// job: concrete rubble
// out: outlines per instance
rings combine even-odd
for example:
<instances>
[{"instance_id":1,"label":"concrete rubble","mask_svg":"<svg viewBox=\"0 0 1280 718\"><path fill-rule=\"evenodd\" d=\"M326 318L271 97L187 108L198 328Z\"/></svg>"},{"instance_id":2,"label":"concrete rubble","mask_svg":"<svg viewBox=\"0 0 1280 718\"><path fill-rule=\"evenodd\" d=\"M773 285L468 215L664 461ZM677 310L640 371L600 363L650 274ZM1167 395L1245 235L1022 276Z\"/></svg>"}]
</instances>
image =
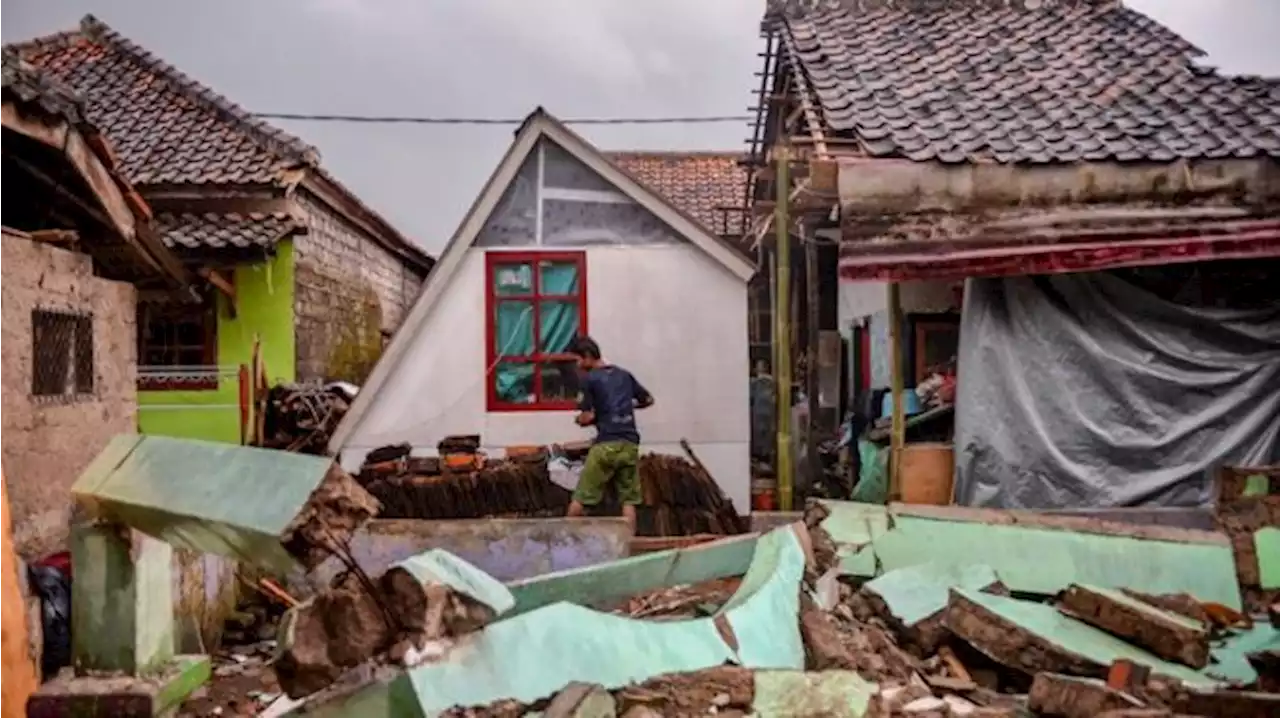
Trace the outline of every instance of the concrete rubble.
<instances>
[{"instance_id":1,"label":"concrete rubble","mask_svg":"<svg viewBox=\"0 0 1280 718\"><path fill-rule=\"evenodd\" d=\"M272 715L487 716L825 716L926 718L1044 716L1258 716L1279 714L1280 695L1269 691L1265 668L1280 649L1280 631L1263 615L1241 614L1239 586L1212 586L1208 601L1200 573L1177 569L1179 554L1235 563L1223 539L1198 532L1098 526L1040 525L1028 519L983 522L964 510L921 518L911 508L813 502L801 521L761 535L746 535L503 584L442 551L423 556L433 569L416 573L390 570L374 581L376 590L389 595L391 582L405 595L395 613L416 618L390 633L378 615L345 602L362 589L349 576L290 612L275 665L285 697ZM1061 542L1085 553L1123 548L1128 561L1142 562L1146 551L1157 557L1128 585L1102 581L1107 570L1079 565L1062 578L1036 574L1027 563L978 550L965 562L948 562L946 550L912 563L915 550L892 533L963 536L978 546L974 525L1036 532L1039 547ZM324 667L305 677L296 670L317 649ZM867 550L877 552L875 569L864 565ZM967 526L927 527L925 521Z\"/></svg>"}]
</instances>

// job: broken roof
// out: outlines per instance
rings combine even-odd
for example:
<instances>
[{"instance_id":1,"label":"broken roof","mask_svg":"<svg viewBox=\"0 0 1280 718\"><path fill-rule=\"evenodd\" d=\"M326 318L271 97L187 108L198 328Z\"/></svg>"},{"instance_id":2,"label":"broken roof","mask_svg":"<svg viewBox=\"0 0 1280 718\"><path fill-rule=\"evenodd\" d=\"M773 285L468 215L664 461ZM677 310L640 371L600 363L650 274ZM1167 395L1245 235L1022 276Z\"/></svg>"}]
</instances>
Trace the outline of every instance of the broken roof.
<instances>
[{"instance_id":1,"label":"broken roof","mask_svg":"<svg viewBox=\"0 0 1280 718\"><path fill-rule=\"evenodd\" d=\"M113 148L97 127L88 120L83 98L5 47L3 54L3 97L5 105L6 170L11 163L28 177L46 178L29 186L33 187L50 182L55 194L77 194L77 187L90 197L89 212L101 207L100 217L115 234L96 234L82 248L94 257L108 278L145 283L158 278L173 288L187 285L192 278L149 226L151 210L118 167ZM40 145L56 154L79 179L68 187L48 178L41 167L49 155L30 151ZM29 183L23 182L11 187L19 204L31 201L34 196L23 194Z\"/></svg>"},{"instance_id":2,"label":"broken roof","mask_svg":"<svg viewBox=\"0 0 1280 718\"><path fill-rule=\"evenodd\" d=\"M282 173L290 169L319 165L319 153L304 142L250 115L247 111L111 29L91 14L81 21L81 28L13 45L26 59L85 95L89 117L115 142L124 171L135 184L271 184L282 182Z\"/></svg>"},{"instance_id":3,"label":"broken roof","mask_svg":"<svg viewBox=\"0 0 1280 718\"><path fill-rule=\"evenodd\" d=\"M779 30L797 88L820 110L819 131L854 141L852 154L917 161L1027 163L1098 161L1168 161L1207 158L1280 157L1280 107L1274 83L1225 76L1195 63L1204 53L1173 32L1115 0L773 0L764 27Z\"/></svg>"},{"instance_id":4,"label":"broken roof","mask_svg":"<svg viewBox=\"0 0 1280 718\"><path fill-rule=\"evenodd\" d=\"M257 186L292 186L307 178L313 179L322 193L339 195L337 202L360 223L371 225L378 234L374 239L406 262L428 271L434 261L321 167L319 151L298 138L262 120L120 34L90 14L82 20L78 29L6 46L84 96L86 114L113 142L125 175L136 185ZM175 238L165 238L171 246L183 244Z\"/></svg>"},{"instance_id":5,"label":"broken roof","mask_svg":"<svg viewBox=\"0 0 1280 718\"><path fill-rule=\"evenodd\" d=\"M605 154L613 163L701 223L707 231L724 237L737 238L744 234L743 205L749 173L740 163L743 153L726 151L614 151Z\"/></svg>"}]
</instances>

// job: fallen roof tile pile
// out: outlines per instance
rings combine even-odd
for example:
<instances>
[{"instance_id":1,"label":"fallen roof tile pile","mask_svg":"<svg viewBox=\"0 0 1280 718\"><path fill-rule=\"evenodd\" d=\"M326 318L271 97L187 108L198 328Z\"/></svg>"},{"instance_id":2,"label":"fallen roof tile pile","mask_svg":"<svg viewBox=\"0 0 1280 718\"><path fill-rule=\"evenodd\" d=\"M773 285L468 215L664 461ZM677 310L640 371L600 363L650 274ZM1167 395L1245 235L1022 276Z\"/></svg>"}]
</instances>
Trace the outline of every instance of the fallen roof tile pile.
<instances>
[{"instance_id":1,"label":"fallen roof tile pile","mask_svg":"<svg viewBox=\"0 0 1280 718\"><path fill-rule=\"evenodd\" d=\"M355 715L395 704L415 716L735 716L1088 717L1259 716L1280 714L1280 695L1258 667L1274 666L1280 646L1280 625L1242 611L1230 541L1220 534L1005 512L826 502L809 506L804 521L761 535L746 535L495 586L476 570L436 555L432 569L402 576L403 618L483 604L491 609L451 630L397 637L408 643L355 686L307 700L317 715Z\"/></svg>"},{"instance_id":2,"label":"fallen roof tile pile","mask_svg":"<svg viewBox=\"0 0 1280 718\"><path fill-rule=\"evenodd\" d=\"M357 478L383 505L380 519L435 519L564 517L572 493L552 480L548 464L552 452L545 446L509 452L505 459L487 458L479 452L479 437L447 437L438 448L441 457L411 458L407 446L385 447L371 452ZM644 498L637 512L637 534L641 536L689 536L701 534L726 535L740 533L746 526L714 480L694 464L681 457L652 453L641 456L638 466ZM556 449L572 458L582 458L587 446L567 445ZM604 515L619 515L615 499L609 497L596 511Z\"/></svg>"}]
</instances>

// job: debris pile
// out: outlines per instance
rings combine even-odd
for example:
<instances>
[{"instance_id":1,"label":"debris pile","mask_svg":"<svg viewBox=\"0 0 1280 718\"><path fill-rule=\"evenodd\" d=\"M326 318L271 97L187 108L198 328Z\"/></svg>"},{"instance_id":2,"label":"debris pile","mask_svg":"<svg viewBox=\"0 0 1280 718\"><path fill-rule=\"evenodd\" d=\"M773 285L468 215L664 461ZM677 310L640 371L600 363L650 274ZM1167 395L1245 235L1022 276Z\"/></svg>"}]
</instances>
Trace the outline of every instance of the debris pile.
<instances>
[{"instance_id":1,"label":"debris pile","mask_svg":"<svg viewBox=\"0 0 1280 718\"><path fill-rule=\"evenodd\" d=\"M327 385L311 384L282 384L272 387L267 393L263 415L262 447L315 455L325 455L329 440L354 400L354 386L337 383Z\"/></svg>"},{"instance_id":2,"label":"debris pile","mask_svg":"<svg viewBox=\"0 0 1280 718\"><path fill-rule=\"evenodd\" d=\"M291 610L282 623L274 668L281 687L290 698L304 698L332 686L349 670L371 662L411 667L427 657L440 657L453 638L476 631L513 605L509 593L495 580L443 551L430 551L395 565L373 580L356 567L336 577L327 589Z\"/></svg>"},{"instance_id":3,"label":"debris pile","mask_svg":"<svg viewBox=\"0 0 1280 718\"><path fill-rule=\"evenodd\" d=\"M624 687L572 683L557 694L531 704L507 699L483 707L455 708L445 715L460 717L522 716L538 710L548 715L688 716L760 714L766 679L785 678L809 687L792 697L790 716L827 715L876 718L1011 718L1025 716L1142 718L1280 716L1280 694L1268 692L1280 646L1280 628L1216 601L1202 600L1186 592L1152 593L1069 581L1057 593L1036 596L1006 557L975 555L973 564L958 565L934 561L895 567L882 566L877 556L865 571L849 558L867 545L832 536L823 528L828 510L814 503L805 514L811 554L796 625L806 653L803 670L763 670L729 665L660 676ZM645 591L614 606L613 614L652 621L683 621L715 615L741 585L741 576ZM894 531L892 516L868 511L859 521L873 541ZM827 712L801 707L831 691L842 695L843 709ZM1143 529L1130 529L1122 540L1137 544L1177 539L1177 533L1156 532L1157 540L1146 537ZM1153 579L1140 574L1157 568L1134 569L1135 585L1147 587ZM1057 538L1070 544L1078 535L1057 525ZM893 560L894 543L883 541L883 556ZM1030 519L1005 516L1010 527ZM999 523L982 513L967 519Z\"/></svg>"},{"instance_id":4,"label":"debris pile","mask_svg":"<svg viewBox=\"0 0 1280 718\"><path fill-rule=\"evenodd\" d=\"M547 447L533 447L519 451L509 451L505 459L488 458L479 453L479 437L448 437L438 446L439 457L411 458L407 445L383 447L370 454L356 479L384 506L379 518L400 519L544 518L565 516L572 492L552 480L548 463L553 451ZM704 534L728 535L743 532L745 523L708 472L683 457L648 453L640 458L638 466L645 501L637 510L637 535L662 537ZM555 446L556 451L575 460L585 456L587 445ZM595 511L603 515L618 515L617 497L611 495Z\"/></svg>"}]
</instances>

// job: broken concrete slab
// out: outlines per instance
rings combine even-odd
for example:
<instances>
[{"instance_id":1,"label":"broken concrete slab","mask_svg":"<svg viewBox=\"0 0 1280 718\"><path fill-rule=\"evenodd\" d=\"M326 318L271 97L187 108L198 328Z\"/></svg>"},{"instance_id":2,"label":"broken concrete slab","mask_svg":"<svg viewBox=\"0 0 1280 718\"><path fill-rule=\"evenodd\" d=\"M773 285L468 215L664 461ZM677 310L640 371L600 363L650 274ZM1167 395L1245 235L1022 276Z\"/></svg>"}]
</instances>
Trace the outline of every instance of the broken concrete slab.
<instances>
[{"instance_id":1,"label":"broken concrete slab","mask_svg":"<svg viewBox=\"0 0 1280 718\"><path fill-rule=\"evenodd\" d=\"M808 554L805 543L807 536L801 527L787 527L758 538L751 562L737 594L713 617L681 621L657 622L629 619L562 602L548 605L489 624L441 660L411 668L388 681L376 683L343 698L344 705L387 706L397 696L413 695L418 707L405 715L431 715L454 706L480 706L508 698L528 704L544 699L572 681L599 684L611 690L664 674L694 671L730 663L750 668L802 670L805 656L798 628L800 586ZM597 567L604 576L618 576L607 567ZM700 551L707 545L681 550Z\"/></svg>"},{"instance_id":2,"label":"broken concrete slab","mask_svg":"<svg viewBox=\"0 0 1280 718\"><path fill-rule=\"evenodd\" d=\"M328 687L348 669L389 651L394 661L413 664L427 651L427 643L473 632L514 606L514 598L502 584L464 561L440 550L432 550L398 563L368 584L351 573L322 593L287 612L281 624L275 670L282 688L290 698L301 698Z\"/></svg>"},{"instance_id":3,"label":"broken concrete slab","mask_svg":"<svg viewBox=\"0 0 1280 718\"><path fill-rule=\"evenodd\" d=\"M1028 707L1038 713L1059 718L1094 718L1105 711L1144 707L1145 703L1130 694L1110 688L1102 680L1042 672L1035 675L1028 697Z\"/></svg>"},{"instance_id":4,"label":"broken concrete slab","mask_svg":"<svg viewBox=\"0 0 1280 718\"><path fill-rule=\"evenodd\" d=\"M1249 661L1248 656L1260 652L1280 650L1280 629L1265 622L1260 621L1247 628L1235 628L1224 637L1214 641L1212 647L1212 663L1202 671L1207 675L1222 681L1238 685L1252 685L1259 677Z\"/></svg>"},{"instance_id":5,"label":"broken concrete slab","mask_svg":"<svg viewBox=\"0 0 1280 718\"><path fill-rule=\"evenodd\" d=\"M1208 628L1204 624L1178 614L1160 609L1127 595L1121 591L1101 587L1073 584L1059 597L1058 609L1070 616L1148 650L1166 660L1177 661L1193 668L1203 668L1208 664L1210 651Z\"/></svg>"},{"instance_id":6,"label":"broken concrete slab","mask_svg":"<svg viewBox=\"0 0 1280 718\"><path fill-rule=\"evenodd\" d=\"M751 707L756 716L789 716L793 718L860 718L865 714L871 698L878 689L876 685L861 678L855 671L839 670L809 672L760 670L754 673L754 699Z\"/></svg>"},{"instance_id":7,"label":"broken concrete slab","mask_svg":"<svg viewBox=\"0 0 1280 718\"><path fill-rule=\"evenodd\" d=\"M599 685L576 682L572 682L557 694L542 713L543 718L614 718L617 714L617 707L613 695Z\"/></svg>"},{"instance_id":8,"label":"broken concrete slab","mask_svg":"<svg viewBox=\"0 0 1280 718\"><path fill-rule=\"evenodd\" d=\"M210 679L211 663L208 656L177 656L162 668L145 677L111 675L75 676L70 670L44 685L28 699L25 715L31 718L63 718L67 716L83 716L87 718L150 718L169 714L198 687Z\"/></svg>"},{"instance_id":9,"label":"broken concrete slab","mask_svg":"<svg viewBox=\"0 0 1280 718\"><path fill-rule=\"evenodd\" d=\"M972 564L979 555L1012 591L1054 596L1071 583L1128 588L1150 594L1187 593L1237 609L1242 606L1230 540L1224 535L1203 531L1109 523L1085 518L1038 515L1034 513L942 507L871 506L826 500L823 504L832 512L821 525L837 544L844 573L867 579L892 570L931 562L954 566Z\"/></svg>"},{"instance_id":10,"label":"broken concrete slab","mask_svg":"<svg viewBox=\"0 0 1280 718\"><path fill-rule=\"evenodd\" d=\"M1098 678L1104 677L1109 666L1117 660L1124 659L1150 667L1153 673L1194 686L1216 686L1218 681L1185 666L1169 662L1098 629L1064 615L1052 606L974 591L961 589L952 591L944 622L950 631L995 661L1031 675L1047 672Z\"/></svg>"},{"instance_id":11,"label":"broken concrete slab","mask_svg":"<svg viewBox=\"0 0 1280 718\"><path fill-rule=\"evenodd\" d=\"M1260 529L1254 533L1254 546L1259 572L1259 586L1265 590L1271 590L1280 588L1280 527L1269 526Z\"/></svg>"},{"instance_id":12,"label":"broken concrete slab","mask_svg":"<svg viewBox=\"0 0 1280 718\"><path fill-rule=\"evenodd\" d=\"M367 574L378 575L395 563L431 549L443 549L475 566L499 581L510 582L614 561L627 556L630 531L623 519L611 517L590 517L570 519L469 519L453 520L373 519L353 535L349 544L352 557ZM336 557L317 567L308 578L311 582L326 585L346 568Z\"/></svg>"},{"instance_id":13,"label":"broken concrete slab","mask_svg":"<svg viewBox=\"0 0 1280 718\"><path fill-rule=\"evenodd\" d=\"M508 583L507 587L517 601L513 614L520 614L561 601L568 601L588 605L607 605L653 589L743 575L751 565L760 535L745 534L682 549L674 549L634 556L611 562L561 571Z\"/></svg>"},{"instance_id":14,"label":"broken concrete slab","mask_svg":"<svg viewBox=\"0 0 1280 718\"><path fill-rule=\"evenodd\" d=\"M286 574L299 560L308 567L328 554L318 547L343 541L378 509L376 501L328 458L196 440L130 434L115 436L76 481L71 490L73 498L91 516L130 526L175 547L226 556Z\"/></svg>"},{"instance_id":15,"label":"broken concrete slab","mask_svg":"<svg viewBox=\"0 0 1280 718\"><path fill-rule=\"evenodd\" d=\"M1265 716L1280 716L1280 694L1251 691L1220 690L1211 692L1191 691L1180 696L1175 702L1174 709L1181 713L1212 718L1261 718Z\"/></svg>"},{"instance_id":16,"label":"broken concrete slab","mask_svg":"<svg viewBox=\"0 0 1280 718\"><path fill-rule=\"evenodd\" d=\"M942 623L942 615L946 608L951 587L978 590L1000 590L1004 588L994 570L983 564L961 565L949 565L930 562L889 571L863 585L860 590L866 595L871 606L884 618L909 642L915 645L926 655L932 654L947 633Z\"/></svg>"}]
</instances>

